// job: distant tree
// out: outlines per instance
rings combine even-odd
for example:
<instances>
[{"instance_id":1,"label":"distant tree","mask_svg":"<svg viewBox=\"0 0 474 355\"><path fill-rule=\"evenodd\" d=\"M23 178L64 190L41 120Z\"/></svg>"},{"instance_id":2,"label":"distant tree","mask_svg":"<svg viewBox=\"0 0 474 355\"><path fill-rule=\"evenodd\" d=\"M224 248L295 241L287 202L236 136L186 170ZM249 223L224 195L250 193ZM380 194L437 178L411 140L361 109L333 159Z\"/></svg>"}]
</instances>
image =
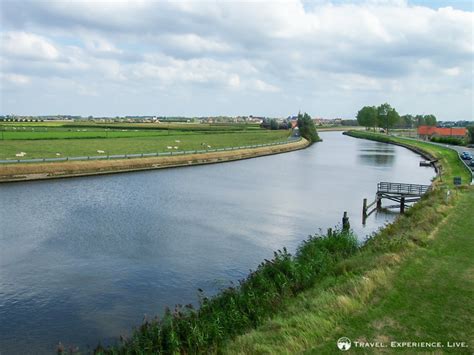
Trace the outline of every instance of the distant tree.
<instances>
[{"instance_id":1,"label":"distant tree","mask_svg":"<svg viewBox=\"0 0 474 355\"><path fill-rule=\"evenodd\" d=\"M416 115L415 118L415 122L417 127L424 125L425 125L425 119L423 115Z\"/></svg>"},{"instance_id":2,"label":"distant tree","mask_svg":"<svg viewBox=\"0 0 474 355\"><path fill-rule=\"evenodd\" d=\"M289 123L286 121L284 121L280 123L278 127L279 129L283 129L287 130L289 127Z\"/></svg>"},{"instance_id":3,"label":"distant tree","mask_svg":"<svg viewBox=\"0 0 474 355\"><path fill-rule=\"evenodd\" d=\"M387 135L389 131L389 128L393 127L399 122L400 118L398 112L387 103L384 103L377 108L377 117L378 125L385 128L386 130Z\"/></svg>"},{"instance_id":4,"label":"distant tree","mask_svg":"<svg viewBox=\"0 0 474 355\"><path fill-rule=\"evenodd\" d=\"M474 144L474 125L470 125L472 126L468 126L467 128L469 136L469 138L468 136L469 142L470 144Z\"/></svg>"},{"instance_id":5,"label":"distant tree","mask_svg":"<svg viewBox=\"0 0 474 355\"><path fill-rule=\"evenodd\" d=\"M377 123L377 108L374 106L366 106L357 112L357 121L360 126L370 127L374 127L374 131Z\"/></svg>"},{"instance_id":6,"label":"distant tree","mask_svg":"<svg viewBox=\"0 0 474 355\"><path fill-rule=\"evenodd\" d=\"M407 114L400 117L400 120L396 126L396 127L401 128L413 128L415 125L415 120L414 116L410 115L411 114Z\"/></svg>"},{"instance_id":7,"label":"distant tree","mask_svg":"<svg viewBox=\"0 0 474 355\"><path fill-rule=\"evenodd\" d=\"M310 116L306 113L302 114L300 113L298 114L297 125L300 131L300 135L308 140L312 143L320 141L322 139L320 139L313 121Z\"/></svg>"},{"instance_id":8,"label":"distant tree","mask_svg":"<svg viewBox=\"0 0 474 355\"><path fill-rule=\"evenodd\" d=\"M357 120L353 119L345 119L341 121L341 125L344 126L357 126L359 125Z\"/></svg>"},{"instance_id":9,"label":"distant tree","mask_svg":"<svg viewBox=\"0 0 474 355\"><path fill-rule=\"evenodd\" d=\"M425 115L424 117L424 121L425 125L432 126L436 126L437 122L437 120L435 116L431 114L429 115Z\"/></svg>"},{"instance_id":10,"label":"distant tree","mask_svg":"<svg viewBox=\"0 0 474 355\"><path fill-rule=\"evenodd\" d=\"M278 130L279 126L278 121L275 119L271 119L270 124L270 129L273 130Z\"/></svg>"},{"instance_id":11,"label":"distant tree","mask_svg":"<svg viewBox=\"0 0 474 355\"><path fill-rule=\"evenodd\" d=\"M261 128L268 129L270 128L270 120L269 120L266 118L265 117L262 121L262 123L260 125Z\"/></svg>"}]
</instances>

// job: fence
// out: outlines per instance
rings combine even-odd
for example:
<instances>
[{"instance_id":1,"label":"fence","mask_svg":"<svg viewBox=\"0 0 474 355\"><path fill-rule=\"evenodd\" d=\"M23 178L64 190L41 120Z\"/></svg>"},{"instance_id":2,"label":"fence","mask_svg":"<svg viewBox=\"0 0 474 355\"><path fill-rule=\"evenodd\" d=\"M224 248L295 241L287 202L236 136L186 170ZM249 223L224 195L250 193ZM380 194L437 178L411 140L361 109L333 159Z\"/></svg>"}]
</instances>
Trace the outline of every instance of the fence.
<instances>
[{"instance_id":1,"label":"fence","mask_svg":"<svg viewBox=\"0 0 474 355\"><path fill-rule=\"evenodd\" d=\"M0 160L0 164L25 163L52 162L72 161L93 160L123 159L165 156L171 156L191 154L214 152L238 150L280 145L300 141L302 137L290 137L288 140L284 141L262 144L232 147L199 150L177 151L162 152L152 153L130 154L106 155L90 156L67 157L45 158L19 159L12 159Z\"/></svg>"}]
</instances>

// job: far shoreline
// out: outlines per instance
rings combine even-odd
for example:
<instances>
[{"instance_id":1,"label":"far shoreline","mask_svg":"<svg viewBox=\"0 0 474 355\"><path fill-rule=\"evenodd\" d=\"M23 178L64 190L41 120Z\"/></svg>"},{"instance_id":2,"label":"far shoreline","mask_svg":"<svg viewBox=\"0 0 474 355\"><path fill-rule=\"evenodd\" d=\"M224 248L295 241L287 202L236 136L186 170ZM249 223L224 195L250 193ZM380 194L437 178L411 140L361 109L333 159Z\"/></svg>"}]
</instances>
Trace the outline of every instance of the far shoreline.
<instances>
[{"instance_id":1,"label":"far shoreline","mask_svg":"<svg viewBox=\"0 0 474 355\"><path fill-rule=\"evenodd\" d=\"M301 140L279 145L229 151L212 152L173 156L145 158L120 159L112 160L41 163L9 164L0 167L0 183L19 182L43 180L112 174L139 171L220 163L253 158L284 153L307 148L311 143L303 138Z\"/></svg>"}]
</instances>

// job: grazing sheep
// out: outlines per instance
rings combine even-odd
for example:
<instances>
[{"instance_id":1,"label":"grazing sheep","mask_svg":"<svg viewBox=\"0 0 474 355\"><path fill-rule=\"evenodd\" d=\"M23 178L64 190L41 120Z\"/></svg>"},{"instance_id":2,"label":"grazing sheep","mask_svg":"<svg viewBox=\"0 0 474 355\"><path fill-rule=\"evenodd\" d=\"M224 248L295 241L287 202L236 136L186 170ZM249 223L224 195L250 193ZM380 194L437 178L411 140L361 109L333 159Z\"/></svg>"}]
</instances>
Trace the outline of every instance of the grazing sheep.
<instances>
[{"instance_id":1,"label":"grazing sheep","mask_svg":"<svg viewBox=\"0 0 474 355\"><path fill-rule=\"evenodd\" d=\"M97 153L105 153L105 151L101 150L97 150Z\"/></svg>"},{"instance_id":2,"label":"grazing sheep","mask_svg":"<svg viewBox=\"0 0 474 355\"><path fill-rule=\"evenodd\" d=\"M180 140L175 140L176 143L180 143Z\"/></svg>"},{"instance_id":3,"label":"grazing sheep","mask_svg":"<svg viewBox=\"0 0 474 355\"><path fill-rule=\"evenodd\" d=\"M174 146L174 149L178 149L178 146Z\"/></svg>"}]
</instances>

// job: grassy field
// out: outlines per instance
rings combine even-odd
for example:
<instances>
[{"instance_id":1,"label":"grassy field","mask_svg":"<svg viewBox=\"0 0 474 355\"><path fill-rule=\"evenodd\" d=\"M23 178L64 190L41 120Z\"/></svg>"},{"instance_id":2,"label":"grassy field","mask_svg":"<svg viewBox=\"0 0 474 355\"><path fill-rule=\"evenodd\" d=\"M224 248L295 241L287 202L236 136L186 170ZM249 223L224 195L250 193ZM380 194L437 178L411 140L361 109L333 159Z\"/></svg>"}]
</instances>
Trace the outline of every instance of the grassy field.
<instances>
[{"instance_id":1,"label":"grassy field","mask_svg":"<svg viewBox=\"0 0 474 355\"><path fill-rule=\"evenodd\" d=\"M21 152L27 153L23 158L42 158L74 156L89 156L98 155L98 151L104 151L107 155L147 153L182 150L199 150L207 147L218 148L240 146L284 141L289 136L289 131L283 130L274 131L264 130L254 126L238 125L213 125L181 124L166 124L169 129L162 125L160 129L155 129L157 125L144 124L138 129L136 124L104 125L100 127L96 125L68 125L45 126L38 123L33 124L13 125L6 125L8 130L2 132L4 139L0 140L0 159L16 159L15 155Z\"/></svg>"},{"instance_id":2,"label":"grassy field","mask_svg":"<svg viewBox=\"0 0 474 355\"><path fill-rule=\"evenodd\" d=\"M69 123L41 122L28 123L14 122L8 122L4 123L0 123L0 140L23 139L50 139L103 138L134 137L181 134L236 132L256 131L260 130L259 125L253 124L207 124L185 123L163 123L159 124L145 123L102 123L80 122Z\"/></svg>"},{"instance_id":3,"label":"grassy field","mask_svg":"<svg viewBox=\"0 0 474 355\"><path fill-rule=\"evenodd\" d=\"M344 336L358 342L379 342L385 344L386 349L355 348L355 352L370 353L390 352L397 349L409 353L433 349L390 348L390 341L413 341L440 342L445 347L435 350L444 352L471 353L474 345L474 318L470 311L474 308L473 259L474 242L472 238L474 227L474 188L463 187L453 190L448 201L445 190L438 188L427 195L409 211L366 243L359 253L341 262L331 276L319 279L316 286L287 301L276 315L261 326L227 343L223 349L224 353L256 354L285 353L331 354L339 351L336 346L337 339ZM450 158L450 150L430 145L430 152L441 159L445 170L445 180L458 173L458 161ZM466 347L448 348L448 342L463 342ZM441 187L444 182L436 181L435 186Z\"/></svg>"}]
</instances>

